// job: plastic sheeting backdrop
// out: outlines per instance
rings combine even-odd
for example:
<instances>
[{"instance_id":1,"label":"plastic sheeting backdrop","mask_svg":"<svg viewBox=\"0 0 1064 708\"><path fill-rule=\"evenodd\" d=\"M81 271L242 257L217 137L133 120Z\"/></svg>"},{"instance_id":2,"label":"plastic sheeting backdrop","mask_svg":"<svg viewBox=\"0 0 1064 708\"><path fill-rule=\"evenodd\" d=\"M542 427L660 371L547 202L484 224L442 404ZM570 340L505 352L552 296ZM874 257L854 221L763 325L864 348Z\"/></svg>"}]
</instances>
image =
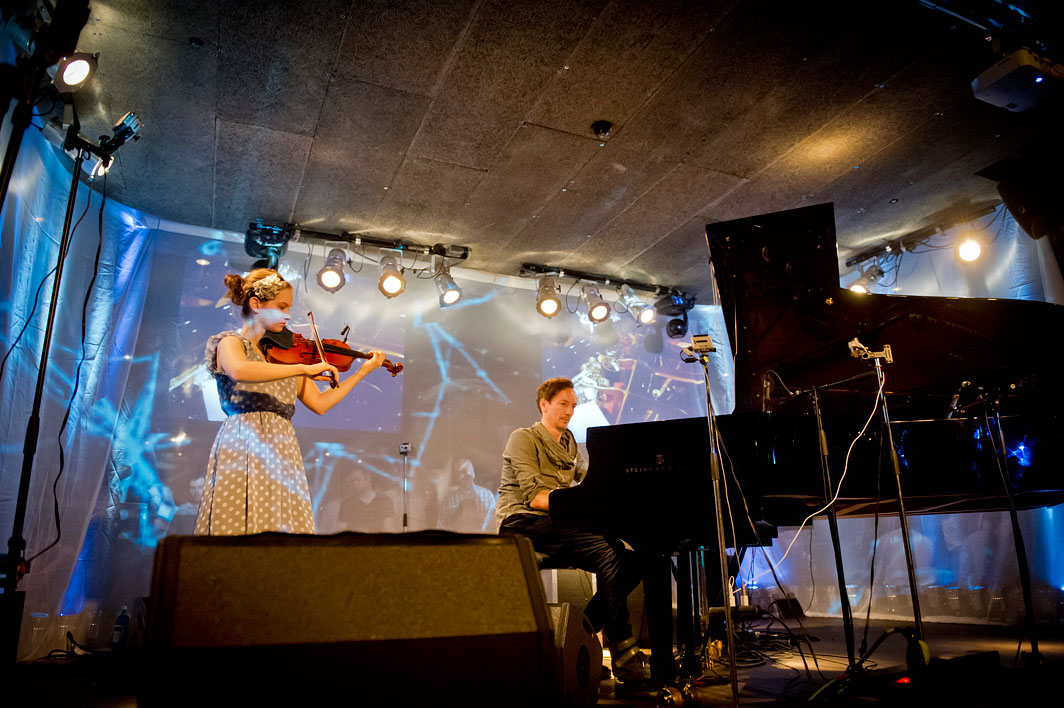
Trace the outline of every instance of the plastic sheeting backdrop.
<instances>
[{"instance_id":1,"label":"plastic sheeting backdrop","mask_svg":"<svg viewBox=\"0 0 1064 708\"><path fill-rule=\"evenodd\" d=\"M92 195L82 186L76 213L87 212L75 234L62 282L25 533L32 556L56 539L51 488L64 465L56 487L63 537L36 560L21 586L28 594L19 658L33 658L61 646L67 629L88 647L106 645L117 609L148 593L153 549L165 534L191 532L210 446L221 418L215 387L202 365L207 336L240 325L231 305L222 300L224 275L251 267L241 244L157 229L157 220L110 201L102 213L102 232L96 228L101 186ZM407 292L389 301L378 293L376 266L355 254L345 289L326 294L313 279L325 253L320 245L309 254L294 249L282 260L282 270L295 285L293 330L306 332L306 312L313 311L322 336L335 339L347 324L354 349L382 349L407 368L395 379L380 369L323 418L301 409L294 419L308 476L318 531L399 531L404 506L409 512L409 529L441 528L491 532L502 448L511 430L537 421L533 391L550 375L573 378L581 406L573 424L580 437L588 426L706 415L705 391L700 366L680 362L678 340L665 339L657 354L629 315L615 311L610 323L592 326L581 308L549 320L534 315L534 291L460 279L466 297L457 305L441 311L431 279L408 276ZM32 129L26 136L3 215L3 350L10 353L1 381L3 478L0 484L0 529L11 530L25 432L35 384L70 175L68 164ZM998 514L922 516L912 524L921 582L937 588L972 588L962 613L971 618L1013 620L1006 610L993 614L994 597L1018 593L1006 516ZM895 286L907 294L943 294L1052 299L1054 266L1046 268L1046 250L1023 236L1006 213L996 213L982 225L996 233L994 269L969 293L972 277L941 260L913 257L899 265ZM837 613L834 565L824 524L816 524L777 571L809 612ZM1043 611L1064 581L1064 566L1049 550L1064 534L1060 511L1044 509L1021 514ZM909 612L895 519L880 522L874 605L877 615ZM731 411L730 353L719 308L699 304L691 314L690 332L711 334L718 347L712 363L714 409L720 415ZM873 543L871 519L847 519L840 522L854 604L861 611ZM776 546L748 555L741 574L754 594L767 602L780 593L766 582L766 557L778 560L794 531L783 530ZM371 520L349 502L369 489L384 500ZM88 300L83 351L81 316L101 235L100 272ZM412 444L410 456L399 455L400 442ZM70 420L59 434L68 404Z\"/></svg>"}]
</instances>

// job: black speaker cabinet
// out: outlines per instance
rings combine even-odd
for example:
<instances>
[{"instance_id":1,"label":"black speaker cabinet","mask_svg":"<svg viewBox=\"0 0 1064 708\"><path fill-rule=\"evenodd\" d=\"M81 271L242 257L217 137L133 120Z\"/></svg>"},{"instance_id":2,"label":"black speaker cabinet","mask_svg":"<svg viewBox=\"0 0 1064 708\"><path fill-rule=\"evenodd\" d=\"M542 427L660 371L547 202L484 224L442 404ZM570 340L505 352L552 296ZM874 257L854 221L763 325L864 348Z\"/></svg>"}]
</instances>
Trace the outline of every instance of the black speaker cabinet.
<instances>
[{"instance_id":1,"label":"black speaker cabinet","mask_svg":"<svg viewBox=\"0 0 1064 708\"><path fill-rule=\"evenodd\" d=\"M598 638L581 610L567 603L553 603L548 606L554 631L554 640L560 666L563 693L560 705L566 708L581 708L597 704L602 672L602 648Z\"/></svg>"},{"instance_id":2,"label":"black speaker cabinet","mask_svg":"<svg viewBox=\"0 0 1064 708\"><path fill-rule=\"evenodd\" d=\"M259 701L273 705L310 705L324 700L358 704L380 700L392 705L451 703L465 705L554 706L561 700L561 680L544 592L530 542L522 536L468 536L438 531L406 534L340 534L329 536L270 534L236 537L168 537L157 547L141 683L138 687L139 706L182 705L190 701Z\"/></svg>"}]
</instances>

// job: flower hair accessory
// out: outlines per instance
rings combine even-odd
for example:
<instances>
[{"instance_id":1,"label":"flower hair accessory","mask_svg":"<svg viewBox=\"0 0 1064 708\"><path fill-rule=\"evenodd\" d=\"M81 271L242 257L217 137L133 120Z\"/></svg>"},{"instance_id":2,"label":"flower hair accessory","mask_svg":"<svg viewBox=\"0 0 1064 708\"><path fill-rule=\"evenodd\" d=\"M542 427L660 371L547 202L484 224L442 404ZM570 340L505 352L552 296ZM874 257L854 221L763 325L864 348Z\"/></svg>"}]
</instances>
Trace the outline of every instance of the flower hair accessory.
<instances>
[{"instance_id":1,"label":"flower hair accessory","mask_svg":"<svg viewBox=\"0 0 1064 708\"><path fill-rule=\"evenodd\" d=\"M270 275L255 282L250 289L250 294L263 301L270 301L274 299L280 291L290 285L276 273Z\"/></svg>"}]
</instances>

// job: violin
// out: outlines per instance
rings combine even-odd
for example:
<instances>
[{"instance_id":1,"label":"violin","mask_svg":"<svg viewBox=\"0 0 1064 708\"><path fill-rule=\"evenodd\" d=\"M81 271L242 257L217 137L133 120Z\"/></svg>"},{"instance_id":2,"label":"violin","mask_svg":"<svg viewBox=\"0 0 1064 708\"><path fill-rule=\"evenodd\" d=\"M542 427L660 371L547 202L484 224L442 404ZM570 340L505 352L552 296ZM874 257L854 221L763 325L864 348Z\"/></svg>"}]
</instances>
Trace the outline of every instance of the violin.
<instances>
[{"instance_id":1,"label":"violin","mask_svg":"<svg viewBox=\"0 0 1064 708\"><path fill-rule=\"evenodd\" d=\"M280 332L265 332L260 339L260 344L268 362L282 364L316 364L323 360L342 372L347 371L355 359L370 359L373 355L349 348L345 342L335 339L309 339L284 327ZM394 377L403 370L403 363L392 363L386 358L381 365ZM339 384L333 383L333 387Z\"/></svg>"}]
</instances>

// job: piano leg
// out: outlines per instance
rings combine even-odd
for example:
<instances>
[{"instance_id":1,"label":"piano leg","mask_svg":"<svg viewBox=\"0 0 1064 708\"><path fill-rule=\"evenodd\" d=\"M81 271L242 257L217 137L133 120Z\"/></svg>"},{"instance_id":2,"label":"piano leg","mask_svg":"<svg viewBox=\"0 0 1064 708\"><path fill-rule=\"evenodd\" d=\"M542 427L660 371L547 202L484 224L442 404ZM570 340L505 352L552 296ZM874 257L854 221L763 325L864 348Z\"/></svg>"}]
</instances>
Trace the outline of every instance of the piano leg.
<instances>
[{"instance_id":1,"label":"piano leg","mask_svg":"<svg viewBox=\"0 0 1064 708\"><path fill-rule=\"evenodd\" d=\"M701 652L703 643L702 633L699 624L699 569L697 565L697 550L684 549L677 556L677 576L676 580L677 596L676 645L679 656L679 672L683 677L699 678L702 674Z\"/></svg>"},{"instance_id":2,"label":"piano leg","mask_svg":"<svg viewBox=\"0 0 1064 708\"><path fill-rule=\"evenodd\" d=\"M673 681L676 677L676 668L673 656L672 599L672 565L671 556L660 553L639 553L643 579L646 616L651 647L650 667L653 680L657 682Z\"/></svg>"}]
</instances>

